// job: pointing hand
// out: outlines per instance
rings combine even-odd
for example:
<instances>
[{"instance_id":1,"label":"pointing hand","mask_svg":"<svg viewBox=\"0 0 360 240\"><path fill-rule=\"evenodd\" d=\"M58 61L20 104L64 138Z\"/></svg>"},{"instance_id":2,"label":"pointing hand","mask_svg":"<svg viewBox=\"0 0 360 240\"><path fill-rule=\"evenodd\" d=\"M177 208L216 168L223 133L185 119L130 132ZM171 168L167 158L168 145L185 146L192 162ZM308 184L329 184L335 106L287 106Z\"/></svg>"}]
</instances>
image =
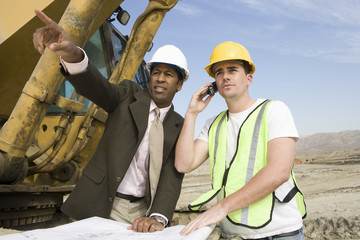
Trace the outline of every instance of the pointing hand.
<instances>
[{"instance_id":1,"label":"pointing hand","mask_svg":"<svg viewBox=\"0 0 360 240\"><path fill-rule=\"evenodd\" d=\"M42 54L44 53L44 45L56 54L62 57L64 61L72 63L78 62L82 61L84 56L82 52L75 44L71 38L65 30L40 10L35 9L35 13L39 18L45 25L45 27L37 28L33 35L33 43L35 48Z\"/></svg>"}]
</instances>

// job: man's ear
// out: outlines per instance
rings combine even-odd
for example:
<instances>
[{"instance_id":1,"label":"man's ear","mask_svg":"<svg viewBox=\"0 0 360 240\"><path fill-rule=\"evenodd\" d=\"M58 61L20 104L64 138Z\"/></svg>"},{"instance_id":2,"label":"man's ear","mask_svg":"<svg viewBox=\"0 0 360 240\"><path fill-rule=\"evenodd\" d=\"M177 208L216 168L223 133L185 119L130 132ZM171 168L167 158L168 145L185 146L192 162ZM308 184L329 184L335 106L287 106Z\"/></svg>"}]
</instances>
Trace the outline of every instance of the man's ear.
<instances>
[{"instance_id":1,"label":"man's ear","mask_svg":"<svg viewBox=\"0 0 360 240\"><path fill-rule=\"evenodd\" d=\"M182 88L184 82L185 81L181 80L179 82L178 80L177 87L177 91L176 92L180 91Z\"/></svg>"},{"instance_id":2,"label":"man's ear","mask_svg":"<svg viewBox=\"0 0 360 240\"><path fill-rule=\"evenodd\" d=\"M247 78L248 86L250 86L253 81L253 75L251 74L247 74Z\"/></svg>"}]
</instances>

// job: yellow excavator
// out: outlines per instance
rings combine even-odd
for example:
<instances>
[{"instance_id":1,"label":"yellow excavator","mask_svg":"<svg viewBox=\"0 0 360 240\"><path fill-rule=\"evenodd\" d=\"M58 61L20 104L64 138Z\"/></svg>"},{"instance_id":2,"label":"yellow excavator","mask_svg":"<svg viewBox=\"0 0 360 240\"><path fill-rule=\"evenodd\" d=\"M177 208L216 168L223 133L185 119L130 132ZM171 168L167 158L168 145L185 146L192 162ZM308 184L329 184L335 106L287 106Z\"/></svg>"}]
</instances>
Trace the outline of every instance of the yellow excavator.
<instances>
[{"instance_id":1,"label":"yellow excavator","mask_svg":"<svg viewBox=\"0 0 360 240\"><path fill-rule=\"evenodd\" d=\"M149 0L148 6L135 22L130 35L125 37L113 24L113 20L126 24L130 14L120 6L125 0L13 0L2 2L0 10L0 142L0 227L8 228L29 229L54 221L61 217L60 206L62 205L64 196L72 191L84 167L92 156L102 135L107 115L103 110L75 92L72 87L60 73L59 57L47 50L42 56L33 48L32 37L33 32L44 24L34 15L34 8L39 9L61 25L72 37L75 43L85 49L90 59L105 77L114 83L118 83L123 79L132 79L145 88L149 77L145 67L144 56L151 48L153 39L166 13L177 4L177 0Z\"/></svg>"}]
</instances>

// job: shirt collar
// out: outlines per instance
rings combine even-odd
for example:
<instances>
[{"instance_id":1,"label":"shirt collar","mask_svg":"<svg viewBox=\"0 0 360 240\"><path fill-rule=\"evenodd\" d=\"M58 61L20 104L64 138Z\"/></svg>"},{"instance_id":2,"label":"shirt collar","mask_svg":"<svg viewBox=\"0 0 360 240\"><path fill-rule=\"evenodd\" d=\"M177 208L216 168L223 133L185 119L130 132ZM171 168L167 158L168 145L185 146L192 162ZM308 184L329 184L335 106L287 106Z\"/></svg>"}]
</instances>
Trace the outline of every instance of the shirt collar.
<instances>
[{"instance_id":1,"label":"shirt collar","mask_svg":"<svg viewBox=\"0 0 360 240\"><path fill-rule=\"evenodd\" d=\"M172 105L171 103L168 107L163 108L159 108L160 112L160 120L163 121L167 113L170 109ZM152 100L154 99L151 99L149 113L152 112L156 107L157 109L157 107L154 101Z\"/></svg>"}]
</instances>

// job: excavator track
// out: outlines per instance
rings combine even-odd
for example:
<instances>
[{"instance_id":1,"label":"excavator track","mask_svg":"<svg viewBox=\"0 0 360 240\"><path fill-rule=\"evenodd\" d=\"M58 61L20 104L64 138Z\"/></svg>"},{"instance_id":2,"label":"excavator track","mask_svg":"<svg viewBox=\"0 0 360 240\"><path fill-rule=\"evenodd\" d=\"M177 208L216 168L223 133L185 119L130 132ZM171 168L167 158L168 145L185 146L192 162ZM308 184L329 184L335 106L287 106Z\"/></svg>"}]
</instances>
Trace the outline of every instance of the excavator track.
<instances>
[{"instance_id":1,"label":"excavator track","mask_svg":"<svg viewBox=\"0 0 360 240\"><path fill-rule=\"evenodd\" d=\"M25 230L35 226L40 227L49 227L58 221L62 221L64 217L60 210L60 208L63 202L64 195L70 193L73 187L66 186L62 187L39 186L31 187L20 185L0 185L0 227Z\"/></svg>"}]
</instances>

